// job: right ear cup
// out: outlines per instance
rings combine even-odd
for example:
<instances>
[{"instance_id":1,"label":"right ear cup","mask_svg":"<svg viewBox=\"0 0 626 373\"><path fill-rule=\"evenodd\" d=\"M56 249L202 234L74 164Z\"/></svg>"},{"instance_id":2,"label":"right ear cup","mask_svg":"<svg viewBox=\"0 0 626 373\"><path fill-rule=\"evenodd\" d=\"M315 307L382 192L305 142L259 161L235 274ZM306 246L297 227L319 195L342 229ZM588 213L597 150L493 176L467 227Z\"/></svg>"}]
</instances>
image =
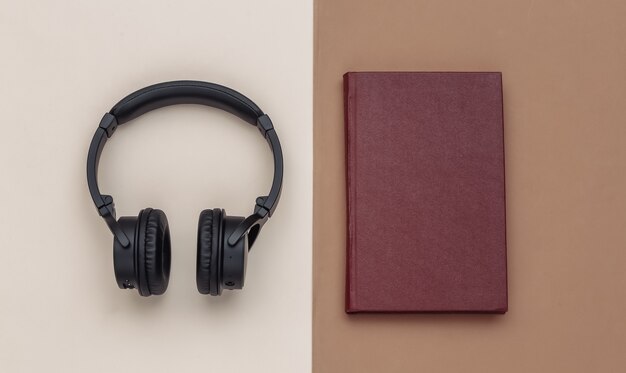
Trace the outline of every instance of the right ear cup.
<instances>
[{"instance_id":1,"label":"right ear cup","mask_svg":"<svg viewBox=\"0 0 626 373\"><path fill-rule=\"evenodd\" d=\"M221 250L220 250L222 235L222 220L223 210L219 209L208 209L202 211L199 218L198 228L197 249L196 280L198 290L201 294L220 295L222 291L221 281L219 280L221 268Z\"/></svg>"}]
</instances>

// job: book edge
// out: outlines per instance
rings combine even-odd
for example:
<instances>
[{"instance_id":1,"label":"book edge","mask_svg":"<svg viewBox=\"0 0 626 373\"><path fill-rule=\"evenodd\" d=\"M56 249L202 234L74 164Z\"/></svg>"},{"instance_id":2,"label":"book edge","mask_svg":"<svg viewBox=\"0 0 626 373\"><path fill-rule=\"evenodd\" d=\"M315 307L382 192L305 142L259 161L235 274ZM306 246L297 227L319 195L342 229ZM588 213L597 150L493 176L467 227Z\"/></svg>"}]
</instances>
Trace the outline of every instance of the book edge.
<instances>
[{"instance_id":1,"label":"book edge","mask_svg":"<svg viewBox=\"0 0 626 373\"><path fill-rule=\"evenodd\" d=\"M354 74L349 72L343 75L344 81L344 109L346 173L346 266L345 312L349 312L357 307L354 303L357 299L355 286L357 282L354 256L356 255L355 244L356 235L354 218L355 216L354 182L354 174L356 166L354 154L355 148L354 138L355 102L355 83Z\"/></svg>"}]
</instances>

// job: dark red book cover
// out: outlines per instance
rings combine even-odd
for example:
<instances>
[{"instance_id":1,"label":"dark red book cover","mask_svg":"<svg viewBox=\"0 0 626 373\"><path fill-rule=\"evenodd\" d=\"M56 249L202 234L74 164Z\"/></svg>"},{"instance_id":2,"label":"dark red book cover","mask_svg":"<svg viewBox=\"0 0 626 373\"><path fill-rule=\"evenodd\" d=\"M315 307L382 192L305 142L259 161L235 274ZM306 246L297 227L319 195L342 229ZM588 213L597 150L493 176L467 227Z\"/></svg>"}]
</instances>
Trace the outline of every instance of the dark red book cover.
<instances>
[{"instance_id":1,"label":"dark red book cover","mask_svg":"<svg viewBox=\"0 0 626 373\"><path fill-rule=\"evenodd\" d=\"M502 313L507 311L507 284L502 86L501 74L496 72L461 73L451 72L349 72L344 75L346 138L347 205L348 215L346 312L469 312Z\"/></svg>"}]
</instances>

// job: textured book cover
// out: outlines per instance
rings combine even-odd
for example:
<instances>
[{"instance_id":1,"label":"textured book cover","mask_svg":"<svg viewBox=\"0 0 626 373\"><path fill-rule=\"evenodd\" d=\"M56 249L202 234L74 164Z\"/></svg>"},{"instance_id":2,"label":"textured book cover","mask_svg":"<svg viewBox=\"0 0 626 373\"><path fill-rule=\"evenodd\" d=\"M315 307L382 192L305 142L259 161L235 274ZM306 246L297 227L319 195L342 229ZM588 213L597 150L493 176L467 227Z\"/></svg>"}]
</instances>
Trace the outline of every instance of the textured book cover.
<instances>
[{"instance_id":1,"label":"textured book cover","mask_svg":"<svg viewBox=\"0 0 626 373\"><path fill-rule=\"evenodd\" d=\"M507 290L502 82L500 73L412 72L348 72L344 76L348 229L347 247L346 312L469 312L504 313L507 309Z\"/></svg>"}]
</instances>

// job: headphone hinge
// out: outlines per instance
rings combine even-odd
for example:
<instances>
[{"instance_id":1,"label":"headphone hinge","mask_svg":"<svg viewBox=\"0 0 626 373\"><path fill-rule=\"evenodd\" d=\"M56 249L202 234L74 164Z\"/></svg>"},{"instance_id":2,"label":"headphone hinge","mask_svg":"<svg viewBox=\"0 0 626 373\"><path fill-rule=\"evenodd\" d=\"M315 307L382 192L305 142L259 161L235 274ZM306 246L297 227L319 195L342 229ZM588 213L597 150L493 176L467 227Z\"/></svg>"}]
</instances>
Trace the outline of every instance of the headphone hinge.
<instances>
[{"instance_id":1,"label":"headphone hinge","mask_svg":"<svg viewBox=\"0 0 626 373\"><path fill-rule=\"evenodd\" d=\"M111 195L102 195L102 199L103 203L96 207L98 207L98 209L100 216L105 217L105 215L109 215L113 217L114 218L116 217L115 206L113 199Z\"/></svg>"},{"instance_id":2,"label":"headphone hinge","mask_svg":"<svg viewBox=\"0 0 626 373\"><path fill-rule=\"evenodd\" d=\"M112 196L108 195L102 195L102 200L105 202L100 206L98 208L99 215L104 219L108 227L114 236L120 243L124 248L129 247L130 242L126 234L122 230L119 224L116 219L116 215L115 206Z\"/></svg>"},{"instance_id":3,"label":"headphone hinge","mask_svg":"<svg viewBox=\"0 0 626 373\"><path fill-rule=\"evenodd\" d=\"M117 118L113 115L109 113L105 113L99 125L99 128L101 128L106 131L107 137L108 138L110 138L115 131L118 125Z\"/></svg>"},{"instance_id":4,"label":"headphone hinge","mask_svg":"<svg viewBox=\"0 0 626 373\"><path fill-rule=\"evenodd\" d=\"M266 137L267 132L274 130L272 121L271 120L267 114L264 114L258 118L257 121L257 127L263 136L264 137Z\"/></svg>"},{"instance_id":5,"label":"headphone hinge","mask_svg":"<svg viewBox=\"0 0 626 373\"><path fill-rule=\"evenodd\" d=\"M257 197L256 202L255 208L254 209L254 213L262 219L269 215L271 215L270 213L270 209L266 206L265 205L267 201L268 197L266 196L260 196L262 197Z\"/></svg>"}]
</instances>

